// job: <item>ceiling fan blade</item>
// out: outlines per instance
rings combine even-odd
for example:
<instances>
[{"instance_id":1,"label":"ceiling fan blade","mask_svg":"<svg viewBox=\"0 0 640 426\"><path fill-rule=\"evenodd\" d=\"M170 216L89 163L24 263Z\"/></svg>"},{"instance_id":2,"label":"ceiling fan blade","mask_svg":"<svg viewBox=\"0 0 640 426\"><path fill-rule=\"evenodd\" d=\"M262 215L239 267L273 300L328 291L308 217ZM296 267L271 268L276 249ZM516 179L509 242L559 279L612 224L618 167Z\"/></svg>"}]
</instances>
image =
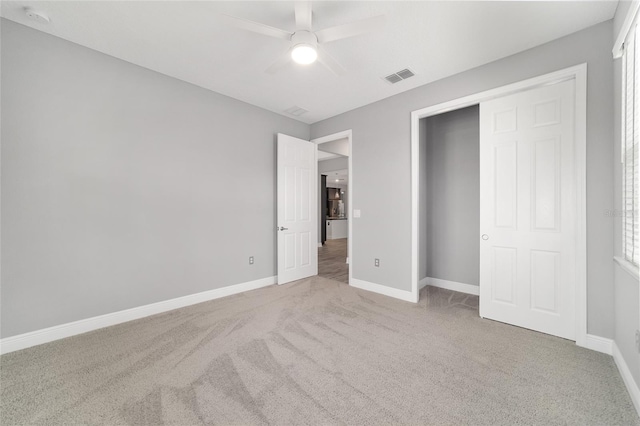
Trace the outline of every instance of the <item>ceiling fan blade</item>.
<instances>
[{"instance_id":1,"label":"ceiling fan blade","mask_svg":"<svg viewBox=\"0 0 640 426\"><path fill-rule=\"evenodd\" d=\"M335 74L341 76L345 74L346 70L331 56L322 48L318 47L318 61L327 68Z\"/></svg>"},{"instance_id":2,"label":"ceiling fan blade","mask_svg":"<svg viewBox=\"0 0 640 426\"><path fill-rule=\"evenodd\" d=\"M290 41L292 33L260 23L228 15L220 14L224 22L231 26L256 33L263 35Z\"/></svg>"},{"instance_id":3,"label":"ceiling fan blade","mask_svg":"<svg viewBox=\"0 0 640 426\"><path fill-rule=\"evenodd\" d=\"M295 5L295 13L296 29L301 30L311 30L312 24L312 7L310 1L297 1Z\"/></svg>"},{"instance_id":4,"label":"ceiling fan blade","mask_svg":"<svg viewBox=\"0 0 640 426\"><path fill-rule=\"evenodd\" d=\"M264 71L269 74L274 74L287 65L292 61L291 56L291 49L288 49L285 53L280 56L276 61Z\"/></svg>"},{"instance_id":5,"label":"ceiling fan blade","mask_svg":"<svg viewBox=\"0 0 640 426\"><path fill-rule=\"evenodd\" d=\"M321 30L315 32L319 43L325 43L351 37L377 30L383 27L386 21L386 15L379 15L373 17L342 25L332 27Z\"/></svg>"}]
</instances>

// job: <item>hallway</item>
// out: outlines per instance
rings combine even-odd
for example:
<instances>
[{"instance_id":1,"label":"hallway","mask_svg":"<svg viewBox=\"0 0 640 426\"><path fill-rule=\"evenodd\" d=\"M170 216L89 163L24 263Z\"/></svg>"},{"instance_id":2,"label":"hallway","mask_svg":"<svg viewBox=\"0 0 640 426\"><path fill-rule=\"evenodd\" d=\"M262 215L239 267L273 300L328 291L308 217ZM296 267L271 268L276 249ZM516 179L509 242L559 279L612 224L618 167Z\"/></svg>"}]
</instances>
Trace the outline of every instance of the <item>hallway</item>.
<instances>
[{"instance_id":1,"label":"hallway","mask_svg":"<svg viewBox=\"0 0 640 426\"><path fill-rule=\"evenodd\" d=\"M346 261L348 251L347 248L347 238L342 239L327 240L323 246L318 248L318 275L330 279L348 284L349 270L349 266Z\"/></svg>"}]
</instances>

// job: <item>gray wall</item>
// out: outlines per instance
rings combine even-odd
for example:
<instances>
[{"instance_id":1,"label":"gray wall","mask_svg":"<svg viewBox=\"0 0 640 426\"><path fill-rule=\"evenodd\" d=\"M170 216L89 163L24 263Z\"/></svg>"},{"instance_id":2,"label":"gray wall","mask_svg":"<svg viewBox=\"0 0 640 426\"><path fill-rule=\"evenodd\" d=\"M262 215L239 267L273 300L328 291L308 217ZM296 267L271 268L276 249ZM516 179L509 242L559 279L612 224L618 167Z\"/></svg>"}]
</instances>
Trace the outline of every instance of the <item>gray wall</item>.
<instances>
[{"instance_id":1,"label":"gray wall","mask_svg":"<svg viewBox=\"0 0 640 426\"><path fill-rule=\"evenodd\" d=\"M76 320L275 275L275 133L281 132L309 140L309 126L5 20L2 24L2 242L1 337L6 337ZM248 256L255 256L256 264L248 266Z\"/></svg>"},{"instance_id":2,"label":"gray wall","mask_svg":"<svg viewBox=\"0 0 640 426\"><path fill-rule=\"evenodd\" d=\"M613 283L614 289L614 308L615 332L614 339L637 384L640 384L640 357L635 345L635 332L640 326L640 305L639 282L616 263L612 261L614 269ZM622 61L619 59L614 61L614 101L613 105L614 117L614 145L613 166L614 199L610 210L620 210L622 206L622 165L620 160L621 156L621 115ZM620 217L610 217L614 231L614 253L617 257L622 255L622 221ZM626 1L619 3L614 19L613 38L615 40L631 3Z\"/></svg>"},{"instance_id":3,"label":"gray wall","mask_svg":"<svg viewBox=\"0 0 640 426\"><path fill-rule=\"evenodd\" d=\"M587 148L588 328L589 333L610 338L614 335L613 300L613 266L611 260L613 249L613 232L611 220L602 213L613 203L613 118L612 110L613 93L611 49L612 45L612 22L608 21L541 46L432 83L311 125L312 139L348 129L353 129L353 157L352 208L361 209L363 217L353 220L353 278L408 291L411 287L410 111L419 109L586 62L588 66ZM378 208L380 192L385 194L386 200L395 209L383 210ZM381 258L381 267L374 267L373 258ZM394 226L380 226L384 222Z\"/></svg>"},{"instance_id":4,"label":"gray wall","mask_svg":"<svg viewBox=\"0 0 640 426\"><path fill-rule=\"evenodd\" d=\"M421 148L426 150L426 180L421 182L426 188L427 198L426 237L427 235L426 258L420 258L421 263L426 261L427 276L452 281L475 285L479 285L479 243L480 199L479 176L479 106L474 106L423 119L426 123L426 132L421 135Z\"/></svg>"}]
</instances>

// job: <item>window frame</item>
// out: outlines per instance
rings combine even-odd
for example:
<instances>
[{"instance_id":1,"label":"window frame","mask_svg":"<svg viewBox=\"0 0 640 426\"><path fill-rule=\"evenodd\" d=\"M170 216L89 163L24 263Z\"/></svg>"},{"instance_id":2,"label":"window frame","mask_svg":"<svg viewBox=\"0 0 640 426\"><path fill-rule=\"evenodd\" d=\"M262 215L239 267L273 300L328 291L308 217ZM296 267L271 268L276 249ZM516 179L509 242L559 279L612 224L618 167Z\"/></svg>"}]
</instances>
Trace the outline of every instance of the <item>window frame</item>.
<instances>
[{"instance_id":1,"label":"window frame","mask_svg":"<svg viewBox=\"0 0 640 426\"><path fill-rule=\"evenodd\" d=\"M639 207L639 180L640 170L638 156L640 152L639 146L640 134L640 56L638 28L637 19L633 19L625 38L621 51L622 64L621 93L622 102L621 109L621 125L620 140L622 171L621 175L622 183L621 227L622 239L621 256L613 259L638 280L639 274L640 256ZM629 95L634 97L629 103Z\"/></svg>"}]
</instances>

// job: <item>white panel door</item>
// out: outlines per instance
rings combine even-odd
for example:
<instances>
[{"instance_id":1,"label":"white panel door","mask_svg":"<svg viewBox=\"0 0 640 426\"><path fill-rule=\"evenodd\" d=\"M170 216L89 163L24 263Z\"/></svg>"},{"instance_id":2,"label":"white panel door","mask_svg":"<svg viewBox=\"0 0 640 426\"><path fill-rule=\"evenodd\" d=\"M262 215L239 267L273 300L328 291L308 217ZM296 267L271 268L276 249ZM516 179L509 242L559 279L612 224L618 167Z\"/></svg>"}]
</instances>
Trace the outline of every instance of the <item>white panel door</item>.
<instances>
[{"instance_id":1,"label":"white panel door","mask_svg":"<svg viewBox=\"0 0 640 426\"><path fill-rule=\"evenodd\" d=\"M575 277L576 227L575 223L576 183L573 160L574 140L574 81L572 80L481 103L480 108L480 186L481 190L480 291L480 316L569 339L575 340Z\"/></svg>"},{"instance_id":2,"label":"white panel door","mask_svg":"<svg viewBox=\"0 0 640 426\"><path fill-rule=\"evenodd\" d=\"M277 204L278 284L282 284L311 276L317 275L317 206L316 193L317 177L315 171L316 164L317 146L313 143L282 134L277 134Z\"/></svg>"}]
</instances>

